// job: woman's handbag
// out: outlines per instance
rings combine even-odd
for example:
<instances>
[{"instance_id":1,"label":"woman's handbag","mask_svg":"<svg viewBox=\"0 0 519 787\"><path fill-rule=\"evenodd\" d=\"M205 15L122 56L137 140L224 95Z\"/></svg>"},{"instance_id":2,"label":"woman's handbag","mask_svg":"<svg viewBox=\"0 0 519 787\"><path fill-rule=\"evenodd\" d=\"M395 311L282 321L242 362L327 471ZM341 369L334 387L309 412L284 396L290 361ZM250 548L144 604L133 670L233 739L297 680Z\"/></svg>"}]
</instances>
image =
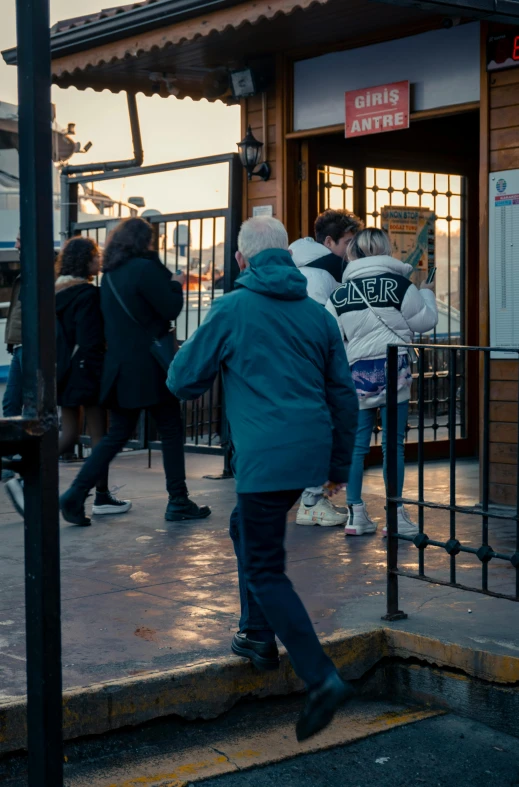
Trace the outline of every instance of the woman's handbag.
<instances>
[{"instance_id":1,"label":"woman's handbag","mask_svg":"<svg viewBox=\"0 0 519 787\"><path fill-rule=\"evenodd\" d=\"M155 337L151 339L150 352L159 365L167 372L179 348L175 328L160 337ZM104 275L112 292L119 304L128 316L138 325L145 330L139 321L132 314L116 290L109 274L105 273Z\"/></svg>"},{"instance_id":2,"label":"woman's handbag","mask_svg":"<svg viewBox=\"0 0 519 787\"><path fill-rule=\"evenodd\" d=\"M397 338L397 344L406 347L409 360L411 365L418 362L419 356L418 350L402 340L402 338L395 330L391 328L375 310L363 294L360 289L356 284L353 279L348 279L349 282L368 308L385 328Z\"/></svg>"}]
</instances>

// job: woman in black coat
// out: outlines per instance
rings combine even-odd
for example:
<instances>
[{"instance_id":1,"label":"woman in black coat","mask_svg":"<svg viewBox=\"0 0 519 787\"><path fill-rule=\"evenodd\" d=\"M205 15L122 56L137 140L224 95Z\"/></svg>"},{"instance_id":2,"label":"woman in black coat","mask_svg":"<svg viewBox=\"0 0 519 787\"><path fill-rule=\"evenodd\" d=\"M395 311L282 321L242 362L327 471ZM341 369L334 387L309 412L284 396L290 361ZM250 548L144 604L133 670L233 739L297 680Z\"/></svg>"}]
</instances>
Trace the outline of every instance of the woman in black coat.
<instances>
[{"instance_id":1,"label":"woman in black coat","mask_svg":"<svg viewBox=\"0 0 519 787\"><path fill-rule=\"evenodd\" d=\"M57 260L56 305L58 356L69 360L68 368L64 369L58 384L58 403L61 407L61 431L59 443L60 455L67 452L77 444L80 432L82 411L86 417L87 427L94 448L106 434L107 420L106 410L100 406L100 383L105 347L99 288L91 284L100 267L100 254L96 243L91 238L75 237L66 242ZM100 515L126 513L131 507L131 502L118 500L108 491L108 470L97 479L93 514Z\"/></svg>"},{"instance_id":2,"label":"woman in black coat","mask_svg":"<svg viewBox=\"0 0 519 787\"><path fill-rule=\"evenodd\" d=\"M84 501L97 478L107 472L109 464L134 433L142 409L148 409L156 421L161 437L167 490L169 497L165 518L170 521L205 518L211 513L207 506L199 507L189 499L185 478L183 426L179 401L171 395L166 386L166 373L150 351L153 339L165 335L182 310L183 302L182 283L175 279L152 250L152 229L149 223L137 217L121 221L113 232L105 249L101 290L101 303L107 347L101 383L100 401L111 410L109 431L84 464L72 486L61 498L60 503L63 516L67 521L79 524L89 524L84 509Z\"/></svg>"}]
</instances>

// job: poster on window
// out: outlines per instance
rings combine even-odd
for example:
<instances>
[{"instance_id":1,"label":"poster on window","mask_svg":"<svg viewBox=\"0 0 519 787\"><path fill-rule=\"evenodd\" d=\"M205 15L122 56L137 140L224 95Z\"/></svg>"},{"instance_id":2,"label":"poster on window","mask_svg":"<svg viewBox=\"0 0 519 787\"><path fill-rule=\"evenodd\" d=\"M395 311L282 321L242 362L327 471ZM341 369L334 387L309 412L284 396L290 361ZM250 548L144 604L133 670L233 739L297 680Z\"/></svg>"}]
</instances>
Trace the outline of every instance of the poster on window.
<instances>
[{"instance_id":1,"label":"poster on window","mask_svg":"<svg viewBox=\"0 0 519 787\"><path fill-rule=\"evenodd\" d=\"M432 210L423 208L384 206L381 213L382 221L382 228L388 233L392 247L392 256L412 265L414 270L427 272L434 266L435 256L435 216Z\"/></svg>"}]
</instances>

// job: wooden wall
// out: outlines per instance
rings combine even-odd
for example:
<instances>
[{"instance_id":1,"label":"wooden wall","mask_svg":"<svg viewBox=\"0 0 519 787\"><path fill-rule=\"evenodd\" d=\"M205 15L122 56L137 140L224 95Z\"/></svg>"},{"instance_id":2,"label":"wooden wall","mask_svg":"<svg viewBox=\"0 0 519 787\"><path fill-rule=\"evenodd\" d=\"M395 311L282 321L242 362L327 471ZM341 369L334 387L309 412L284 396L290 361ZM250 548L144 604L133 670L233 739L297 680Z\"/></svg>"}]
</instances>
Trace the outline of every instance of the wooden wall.
<instances>
[{"instance_id":1,"label":"wooden wall","mask_svg":"<svg viewBox=\"0 0 519 787\"><path fill-rule=\"evenodd\" d=\"M255 177L251 182L244 177L243 218L252 217L254 206L272 205L274 217L286 224L290 218L286 213L291 213L292 207L287 208L287 180L292 184L295 179L295 165L294 161L287 179L287 144L285 137L290 121L292 104L289 72L291 68L283 55L278 55L275 60L273 85L266 91L267 115L267 143L266 158L272 171L268 182ZM242 134L245 135L249 123L255 137L264 143L264 126L263 95L258 95L243 102L241 116Z\"/></svg>"},{"instance_id":2,"label":"wooden wall","mask_svg":"<svg viewBox=\"0 0 519 787\"><path fill-rule=\"evenodd\" d=\"M492 361L491 366L490 449L490 498L491 502L507 505L515 505L517 490L517 470L518 370L517 361ZM489 75L489 168L491 172L519 168L519 67Z\"/></svg>"}]
</instances>

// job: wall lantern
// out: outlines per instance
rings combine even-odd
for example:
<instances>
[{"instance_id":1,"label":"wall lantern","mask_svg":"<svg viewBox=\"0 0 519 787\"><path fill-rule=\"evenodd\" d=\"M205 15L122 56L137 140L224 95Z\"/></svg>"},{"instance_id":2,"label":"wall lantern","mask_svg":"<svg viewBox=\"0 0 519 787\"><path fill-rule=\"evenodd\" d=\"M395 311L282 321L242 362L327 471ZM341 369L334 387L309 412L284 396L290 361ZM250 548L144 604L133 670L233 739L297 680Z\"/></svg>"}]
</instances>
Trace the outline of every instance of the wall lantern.
<instances>
[{"instance_id":1,"label":"wall lantern","mask_svg":"<svg viewBox=\"0 0 519 787\"><path fill-rule=\"evenodd\" d=\"M269 178L271 173L270 165L266 162L260 163L262 157L263 143L256 139L253 134L250 125L246 135L242 141L237 145L241 162L247 172L249 181L252 180L253 175L259 177L266 182ZM257 170L254 169L260 164Z\"/></svg>"}]
</instances>

